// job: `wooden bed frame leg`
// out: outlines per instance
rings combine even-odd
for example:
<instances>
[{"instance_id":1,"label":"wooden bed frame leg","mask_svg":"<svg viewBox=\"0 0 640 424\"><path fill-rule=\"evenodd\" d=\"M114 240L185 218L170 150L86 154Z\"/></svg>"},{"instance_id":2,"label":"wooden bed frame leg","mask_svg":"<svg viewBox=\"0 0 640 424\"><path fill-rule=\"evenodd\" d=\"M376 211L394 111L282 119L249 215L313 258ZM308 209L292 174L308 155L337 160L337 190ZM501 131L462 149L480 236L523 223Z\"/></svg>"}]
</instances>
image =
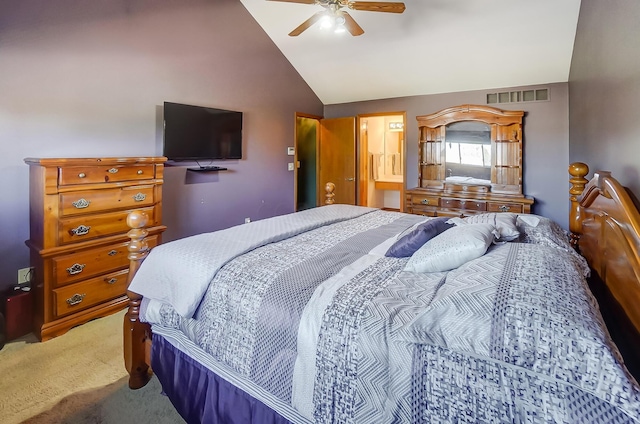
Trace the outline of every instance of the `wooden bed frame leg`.
<instances>
[{"instance_id":1,"label":"wooden bed frame leg","mask_svg":"<svg viewBox=\"0 0 640 424\"><path fill-rule=\"evenodd\" d=\"M582 213L582 208L578 199L582 194L588 181L585 177L589 173L589 168L585 163L575 162L570 165L568 170L571 177L569 181L571 185L569 192L571 194L570 199L571 204L570 207L569 223L570 235L570 241L573 247L577 250L580 237L582 234L582 221L584 217Z\"/></svg>"},{"instance_id":2,"label":"wooden bed frame leg","mask_svg":"<svg viewBox=\"0 0 640 424\"><path fill-rule=\"evenodd\" d=\"M143 296L128 290L127 295L129 299L129 308L124 319L123 334L125 366L130 376L128 385L132 389L138 389L147 384L151 377L150 361L147 354L148 342L151 336L150 325L139 321L140 306ZM130 264L130 269L128 277L128 284L130 284L141 263L148 254L149 248L145 239L149 232L144 228L148 221L147 215L139 211L133 211L127 218L127 223L131 229L127 234L131 240L128 247Z\"/></svg>"},{"instance_id":3,"label":"wooden bed frame leg","mask_svg":"<svg viewBox=\"0 0 640 424\"><path fill-rule=\"evenodd\" d=\"M325 190L326 194L325 197L325 205L330 205L335 203L334 196L335 198L334 190L335 192L335 184L331 182L327 182L325 186Z\"/></svg>"}]
</instances>

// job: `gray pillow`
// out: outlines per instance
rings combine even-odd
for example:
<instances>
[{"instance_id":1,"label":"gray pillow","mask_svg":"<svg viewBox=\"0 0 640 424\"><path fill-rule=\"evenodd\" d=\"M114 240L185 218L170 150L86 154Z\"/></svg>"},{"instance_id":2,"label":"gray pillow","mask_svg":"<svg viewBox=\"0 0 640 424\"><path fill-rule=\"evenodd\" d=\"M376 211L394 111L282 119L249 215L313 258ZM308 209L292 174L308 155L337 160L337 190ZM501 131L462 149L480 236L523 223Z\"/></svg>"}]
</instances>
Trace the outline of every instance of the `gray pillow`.
<instances>
[{"instance_id":1,"label":"gray pillow","mask_svg":"<svg viewBox=\"0 0 640 424\"><path fill-rule=\"evenodd\" d=\"M435 237L415 252L405 266L404 270L412 272L444 272L458 267L485 254L488 248L492 243L497 232L494 225L485 223L465 224L451 229Z\"/></svg>"},{"instance_id":2,"label":"gray pillow","mask_svg":"<svg viewBox=\"0 0 640 424\"><path fill-rule=\"evenodd\" d=\"M391 246L386 253L385 256L390 257L409 257L428 241L441 233L454 226L454 224L449 224L446 222L450 219L446 217L442 217L429 220L419 225L413 230L402 237Z\"/></svg>"}]
</instances>

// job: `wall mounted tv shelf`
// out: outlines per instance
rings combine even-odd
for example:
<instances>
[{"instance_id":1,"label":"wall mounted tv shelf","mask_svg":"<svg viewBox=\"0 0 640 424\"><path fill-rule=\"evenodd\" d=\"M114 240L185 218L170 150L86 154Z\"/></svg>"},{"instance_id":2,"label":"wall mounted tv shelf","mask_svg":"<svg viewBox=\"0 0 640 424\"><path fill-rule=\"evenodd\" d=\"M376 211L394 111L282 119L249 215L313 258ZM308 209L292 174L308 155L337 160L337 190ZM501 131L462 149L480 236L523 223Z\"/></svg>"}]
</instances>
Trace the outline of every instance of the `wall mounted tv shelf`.
<instances>
[{"instance_id":1,"label":"wall mounted tv shelf","mask_svg":"<svg viewBox=\"0 0 640 424\"><path fill-rule=\"evenodd\" d=\"M193 168L187 168L188 171L197 172L211 172L224 171L228 169L224 167L214 166L199 166L201 167Z\"/></svg>"}]
</instances>

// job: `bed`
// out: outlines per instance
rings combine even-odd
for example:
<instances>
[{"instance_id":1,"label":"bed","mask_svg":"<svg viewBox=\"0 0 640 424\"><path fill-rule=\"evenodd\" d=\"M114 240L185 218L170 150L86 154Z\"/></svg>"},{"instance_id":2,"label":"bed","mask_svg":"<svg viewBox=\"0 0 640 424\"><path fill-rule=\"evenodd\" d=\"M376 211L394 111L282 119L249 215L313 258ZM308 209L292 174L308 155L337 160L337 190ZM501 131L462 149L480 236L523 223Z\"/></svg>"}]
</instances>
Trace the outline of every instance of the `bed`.
<instances>
[{"instance_id":1,"label":"bed","mask_svg":"<svg viewBox=\"0 0 640 424\"><path fill-rule=\"evenodd\" d=\"M640 315L640 267L638 259L640 216L632 197L608 173L598 172L587 182L588 166L578 163L570 165L570 237L553 221L535 215L491 214L447 220L333 203L329 183L326 206L175 241L147 250L144 215L130 214L130 304L124 323L124 355L132 389L144 386L153 374L186 422L263 423L556 422L640 422L640 387L631 372L636 361ZM592 293L600 294L598 304Z\"/></svg>"}]
</instances>

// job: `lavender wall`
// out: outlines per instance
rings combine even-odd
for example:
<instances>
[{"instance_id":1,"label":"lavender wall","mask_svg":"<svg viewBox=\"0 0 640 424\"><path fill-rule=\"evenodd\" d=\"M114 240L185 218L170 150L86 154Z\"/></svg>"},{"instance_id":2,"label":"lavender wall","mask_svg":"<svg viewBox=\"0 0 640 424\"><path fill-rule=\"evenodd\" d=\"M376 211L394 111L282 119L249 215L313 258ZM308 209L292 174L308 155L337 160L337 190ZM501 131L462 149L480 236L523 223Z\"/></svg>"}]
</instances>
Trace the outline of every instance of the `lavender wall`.
<instances>
[{"instance_id":1,"label":"lavender wall","mask_svg":"<svg viewBox=\"0 0 640 424\"><path fill-rule=\"evenodd\" d=\"M568 175L567 171L569 160L568 83L556 83L539 86L549 88L550 94L550 101L516 103L492 105L506 110L522 110L526 112L524 122L524 193L535 198L533 212L551 218L566 228L568 224ZM418 131L415 117L435 112L445 108L462 104L486 104L486 93L537 88L537 87L515 87L480 91L476 91L419 96L325 106L325 114L326 118L370 113L407 111L407 160L407 175L405 180L408 188L416 187L418 179Z\"/></svg>"},{"instance_id":2,"label":"lavender wall","mask_svg":"<svg viewBox=\"0 0 640 424\"><path fill-rule=\"evenodd\" d=\"M612 0L605 2L597 0L582 0L569 80L570 92L570 157L572 161L582 161L588 164L592 170L609 170L623 184L640 197L640 64L640 55L637 50L640 37L640 3L636 0Z\"/></svg>"},{"instance_id":3,"label":"lavender wall","mask_svg":"<svg viewBox=\"0 0 640 424\"><path fill-rule=\"evenodd\" d=\"M22 0L18 2L3 2L0 6L0 140L2 147L0 162L0 198L4 199L0 213L0 290L16 282L16 269L29 265L28 250L23 242L28 238L28 168L22 161L26 157L148 156L161 154L161 106L164 100L244 111L244 159L225 163L231 171L204 175L189 173L182 166L168 168L165 173L164 220L168 228L165 240L239 224L247 217L258 219L293 211L293 173L287 170L286 147L293 144L296 110L321 116L323 105L238 0L152 0L115 2L74 0L41 1Z\"/></svg>"}]
</instances>

